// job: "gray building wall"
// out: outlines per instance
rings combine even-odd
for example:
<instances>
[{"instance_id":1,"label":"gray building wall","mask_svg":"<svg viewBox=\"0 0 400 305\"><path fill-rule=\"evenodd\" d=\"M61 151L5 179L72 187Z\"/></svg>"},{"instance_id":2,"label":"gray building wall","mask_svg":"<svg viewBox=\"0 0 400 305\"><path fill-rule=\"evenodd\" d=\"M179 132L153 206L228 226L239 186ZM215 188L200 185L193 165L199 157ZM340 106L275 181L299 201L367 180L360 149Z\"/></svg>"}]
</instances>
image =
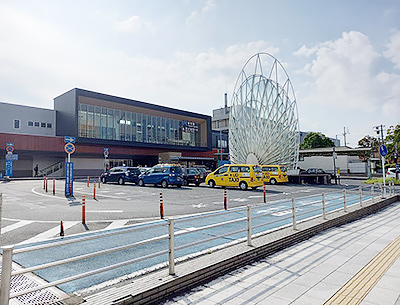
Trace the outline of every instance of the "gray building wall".
<instances>
[{"instance_id":1,"label":"gray building wall","mask_svg":"<svg viewBox=\"0 0 400 305\"><path fill-rule=\"evenodd\" d=\"M48 136L55 136L56 124L55 118L56 114L55 110L32 107L5 103L0 102L0 132L5 133L33 135Z\"/></svg>"}]
</instances>

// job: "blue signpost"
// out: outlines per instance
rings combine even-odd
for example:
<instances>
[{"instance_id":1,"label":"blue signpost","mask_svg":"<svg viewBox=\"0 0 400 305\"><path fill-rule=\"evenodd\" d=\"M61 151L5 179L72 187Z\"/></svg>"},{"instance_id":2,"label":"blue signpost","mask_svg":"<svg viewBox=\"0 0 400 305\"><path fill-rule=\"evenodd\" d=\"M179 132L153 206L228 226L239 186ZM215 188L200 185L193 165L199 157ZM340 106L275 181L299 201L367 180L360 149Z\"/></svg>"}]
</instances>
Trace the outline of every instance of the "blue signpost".
<instances>
[{"instance_id":1,"label":"blue signpost","mask_svg":"<svg viewBox=\"0 0 400 305\"><path fill-rule=\"evenodd\" d=\"M6 159L5 168L5 175L6 177L10 177L13 176L13 160L18 160L18 154L17 156L16 154L17 158L13 157L13 153L15 146L14 148L14 143L8 143L7 141L6 146L6 151L7 153L5 159Z\"/></svg>"},{"instance_id":2,"label":"blue signpost","mask_svg":"<svg viewBox=\"0 0 400 305\"><path fill-rule=\"evenodd\" d=\"M68 154L68 161L66 162L65 171L65 196L68 197L72 197L73 195L73 163L70 159L70 155L75 152L75 147L74 142L75 144L75 138L70 136L68 136L64 137L65 144L66 143L64 147L65 152Z\"/></svg>"}]
</instances>

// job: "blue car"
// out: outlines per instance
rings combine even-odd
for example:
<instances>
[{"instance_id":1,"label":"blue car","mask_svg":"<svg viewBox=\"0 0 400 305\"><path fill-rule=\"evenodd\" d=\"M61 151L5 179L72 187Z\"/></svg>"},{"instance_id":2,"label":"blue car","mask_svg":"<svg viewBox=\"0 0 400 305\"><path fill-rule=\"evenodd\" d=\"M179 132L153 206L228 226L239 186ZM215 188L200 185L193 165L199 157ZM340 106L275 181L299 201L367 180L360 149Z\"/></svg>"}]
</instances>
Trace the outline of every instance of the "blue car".
<instances>
[{"instance_id":1,"label":"blue car","mask_svg":"<svg viewBox=\"0 0 400 305\"><path fill-rule=\"evenodd\" d=\"M168 185L174 185L178 187L181 187L184 181L182 168L178 165L170 164L165 164L161 165L157 165L151 168L147 171L139 176L138 183L139 186L144 186L147 184L160 185L164 188L168 187Z\"/></svg>"}]
</instances>

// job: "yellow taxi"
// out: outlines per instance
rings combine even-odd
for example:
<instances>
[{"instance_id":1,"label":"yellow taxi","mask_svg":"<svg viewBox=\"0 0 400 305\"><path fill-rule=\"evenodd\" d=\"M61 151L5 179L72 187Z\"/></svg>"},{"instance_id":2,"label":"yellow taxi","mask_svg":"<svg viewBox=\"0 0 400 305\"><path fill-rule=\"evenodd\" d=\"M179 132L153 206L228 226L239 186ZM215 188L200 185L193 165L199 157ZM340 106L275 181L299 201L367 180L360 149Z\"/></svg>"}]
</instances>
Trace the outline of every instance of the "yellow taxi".
<instances>
[{"instance_id":1,"label":"yellow taxi","mask_svg":"<svg viewBox=\"0 0 400 305\"><path fill-rule=\"evenodd\" d=\"M207 184L211 187L218 186L234 187L238 187L243 190L245 190L249 187L255 189L263 184L261 169L260 165L242 164L225 164L217 169L213 172L207 175L205 182Z\"/></svg>"},{"instance_id":2,"label":"yellow taxi","mask_svg":"<svg viewBox=\"0 0 400 305\"><path fill-rule=\"evenodd\" d=\"M262 174L264 184L265 183L275 184L278 183L284 183L288 182L287 168L285 166L281 165L261 165Z\"/></svg>"}]
</instances>

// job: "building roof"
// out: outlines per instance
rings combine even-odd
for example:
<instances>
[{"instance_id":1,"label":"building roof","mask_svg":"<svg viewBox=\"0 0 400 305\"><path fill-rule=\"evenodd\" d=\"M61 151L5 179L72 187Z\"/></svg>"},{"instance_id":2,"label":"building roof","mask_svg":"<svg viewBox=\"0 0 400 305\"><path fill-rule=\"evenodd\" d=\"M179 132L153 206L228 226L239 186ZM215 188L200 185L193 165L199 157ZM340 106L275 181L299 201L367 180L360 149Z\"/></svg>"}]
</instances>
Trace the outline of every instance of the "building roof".
<instances>
[{"instance_id":1,"label":"building roof","mask_svg":"<svg viewBox=\"0 0 400 305\"><path fill-rule=\"evenodd\" d=\"M342 146L338 147L334 147L320 148L308 149L300 150L299 152L300 156L306 157L311 156L332 156L334 149L336 153L338 155L348 155L357 156L363 153L368 152L372 152L372 148L352 148L345 146Z\"/></svg>"}]
</instances>

